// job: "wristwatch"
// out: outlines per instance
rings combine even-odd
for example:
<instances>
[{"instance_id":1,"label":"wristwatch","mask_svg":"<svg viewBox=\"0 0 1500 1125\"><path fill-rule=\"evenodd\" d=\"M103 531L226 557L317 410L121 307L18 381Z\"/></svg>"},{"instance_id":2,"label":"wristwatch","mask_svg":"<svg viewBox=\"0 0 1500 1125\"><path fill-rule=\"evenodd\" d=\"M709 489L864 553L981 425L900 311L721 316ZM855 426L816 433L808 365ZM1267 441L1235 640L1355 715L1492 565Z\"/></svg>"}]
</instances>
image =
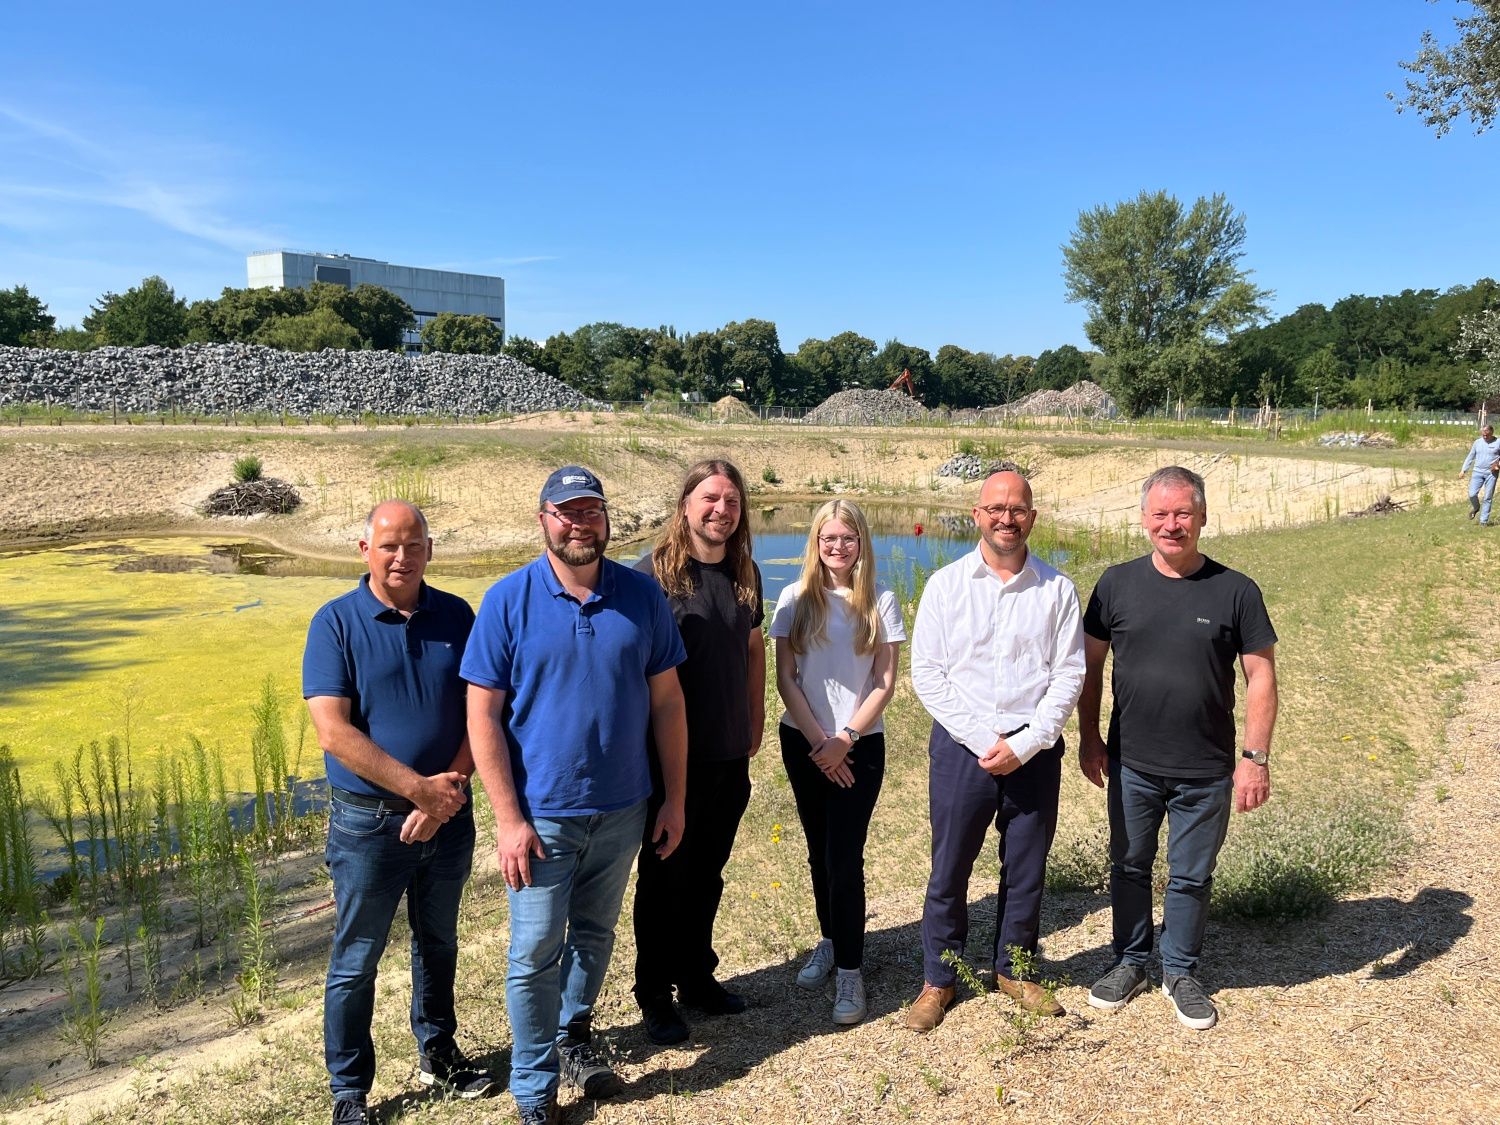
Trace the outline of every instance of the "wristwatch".
<instances>
[{"instance_id":1,"label":"wristwatch","mask_svg":"<svg viewBox=\"0 0 1500 1125\"><path fill-rule=\"evenodd\" d=\"M1269 766L1269 753L1265 750L1256 750L1244 749L1241 756L1259 766Z\"/></svg>"},{"instance_id":2,"label":"wristwatch","mask_svg":"<svg viewBox=\"0 0 1500 1125\"><path fill-rule=\"evenodd\" d=\"M860 732L849 726L844 726L841 731L849 737L851 744L857 743L861 736Z\"/></svg>"}]
</instances>

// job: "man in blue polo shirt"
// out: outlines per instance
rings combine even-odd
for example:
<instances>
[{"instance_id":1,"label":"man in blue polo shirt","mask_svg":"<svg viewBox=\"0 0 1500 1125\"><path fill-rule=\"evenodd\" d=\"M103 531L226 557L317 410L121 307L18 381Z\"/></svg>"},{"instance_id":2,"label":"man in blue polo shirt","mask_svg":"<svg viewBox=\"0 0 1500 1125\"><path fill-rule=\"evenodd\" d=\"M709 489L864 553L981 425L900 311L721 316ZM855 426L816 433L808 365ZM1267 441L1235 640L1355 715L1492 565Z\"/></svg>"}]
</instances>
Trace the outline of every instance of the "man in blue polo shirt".
<instances>
[{"instance_id":1,"label":"man in blue polo shirt","mask_svg":"<svg viewBox=\"0 0 1500 1125\"><path fill-rule=\"evenodd\" d=\"M523 1125L548 1125L556 1119L560 1075L590 1099L610 1096L622 1085L592 1046L592 1013L607 968L628 873L644 831L651 785L646 736L649 722L661 767L665 799L650 834L663 858L676 848L683 830L687 739L684 704L676 669L686 656L669 604L652 579L604 557L610 529L602 484L588 469L568 465L551 474L541 492L538 518L546 550L537 560L492 585L483 600L460 672L468 684L468 729L475 763L496 816L499 865L509 889L510 939L506 1000L513 1033L511 1088Z\"/></svg>"},{"instance_id":2,"label":"man in blue polo shirt","mask_svg":"<svg viewBox=\"0 0 1500 1125\"><path fill-rule=\"evenodd\" d=\"M325 992L324 1037L336 1125L368 1122L366 1102L376 1071L371 1029L377 966L403 892L410 922L413 989L411 1024L420 1052L420 1080L453 1096L473 1099L494 1091L492 1078L471 1068L457 1048L454 991L457 956L457 920L462 889L470 871L476 831L466 789L473 764L466 737L465 686L458 671L475 615L463 599L428 587L422 579L433 548L425 518L418 508L402 501L386 501L371 510L359 548L369 570L355 589L321 607L310 624L303 665L303 690L324 755L331 796L327 856L338 911Z\"/></svg>"}]
</instances>

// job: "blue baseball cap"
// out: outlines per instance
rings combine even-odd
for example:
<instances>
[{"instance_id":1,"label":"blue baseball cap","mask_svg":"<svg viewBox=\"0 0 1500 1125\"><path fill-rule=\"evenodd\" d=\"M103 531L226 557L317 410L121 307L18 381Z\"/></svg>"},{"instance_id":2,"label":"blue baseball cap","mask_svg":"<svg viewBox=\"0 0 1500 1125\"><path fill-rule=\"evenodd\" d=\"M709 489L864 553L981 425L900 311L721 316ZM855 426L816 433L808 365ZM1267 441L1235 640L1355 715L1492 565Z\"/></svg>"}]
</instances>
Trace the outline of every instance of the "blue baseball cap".
<instances>
[{"instance_id":1,"label":"blue baseball cap","mask_svg":"<svg viewBox=\"0 0 1500 1125\"><path fill-rule=\"evenodd\" d=\"M592 472L580 466L570 465L558 469L549 476L540 493L540 503L557 505L570 500L587 497L605 501L601 482Z\"/></svg>"}]
</instances>

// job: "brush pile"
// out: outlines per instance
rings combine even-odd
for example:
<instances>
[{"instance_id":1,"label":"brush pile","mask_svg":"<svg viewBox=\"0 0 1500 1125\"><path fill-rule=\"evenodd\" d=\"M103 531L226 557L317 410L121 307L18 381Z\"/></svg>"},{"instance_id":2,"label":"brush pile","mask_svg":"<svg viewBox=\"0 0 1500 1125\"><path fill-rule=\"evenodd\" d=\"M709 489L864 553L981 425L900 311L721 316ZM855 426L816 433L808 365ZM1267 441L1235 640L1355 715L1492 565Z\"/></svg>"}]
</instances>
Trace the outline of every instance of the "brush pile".
<instances>
[{"instance_id":1,"label":"brush pile","mask_svg":"<svg viewBox=\"0 0 1500 1125\"><path fill-rule=\"evenodd\" d=\"M238 482L218 489L209 496L202 507L203 515L210 516L244 517L262 515L277 515L289 513L300 505L301 499L294 487L285 481L274 478L261 478L253 480Z\"/></svg>"}]
</instances>

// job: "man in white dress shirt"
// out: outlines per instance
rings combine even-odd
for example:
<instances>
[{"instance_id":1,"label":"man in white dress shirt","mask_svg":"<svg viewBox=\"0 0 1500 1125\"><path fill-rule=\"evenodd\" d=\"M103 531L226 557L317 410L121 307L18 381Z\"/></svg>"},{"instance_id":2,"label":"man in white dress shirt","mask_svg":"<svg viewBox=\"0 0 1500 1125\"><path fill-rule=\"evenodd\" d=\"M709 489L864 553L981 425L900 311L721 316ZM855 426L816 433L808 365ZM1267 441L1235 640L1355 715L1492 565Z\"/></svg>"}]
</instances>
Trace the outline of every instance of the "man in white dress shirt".
<instances>
[{"instance_id":1,"label":"man in white dress shirt","mask_svg":"<svg viewBox=\"0 0 1500 1125\"><path fill-rule=\"evenodd\" d=\"M1026 543L1036 517L1030 486L1018 472L998 472L987 478L972 513L981 538L975 550L935 573L926 585L913 632L911 676L916 693L934 720L929 745L929 799L932 836L932 863L923 916L924 987L907 1014L907 1027L923 1033L939 1025L955 997L956 973L943 954L963 954L968 934L968 885L973 865L992 820L999 831L1000 874L994 963L997 986L1024 1009L1057 1016L1064 1010L1034 982L1020 979L1009 950L1036 952L1046 858L1055 833L1063 752L1062 729L1079 698L1085 669L1079 600L1072 581L1029 552Z\"/></svg>"}]
</instances>

